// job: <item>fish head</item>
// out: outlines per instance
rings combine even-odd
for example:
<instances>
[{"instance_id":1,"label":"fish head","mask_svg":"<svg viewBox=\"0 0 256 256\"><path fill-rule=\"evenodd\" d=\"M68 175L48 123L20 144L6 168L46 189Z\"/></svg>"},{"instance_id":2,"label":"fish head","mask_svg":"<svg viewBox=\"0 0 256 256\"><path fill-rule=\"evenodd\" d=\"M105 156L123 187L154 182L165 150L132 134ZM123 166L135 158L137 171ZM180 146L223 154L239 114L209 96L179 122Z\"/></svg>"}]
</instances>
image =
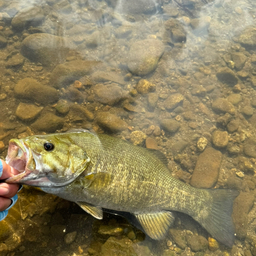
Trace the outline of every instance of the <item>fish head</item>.
<instances>
[{"instance_id":1,"label":"fish head","mask_svg":"<svg viewBox=\"0 0 256 256\"><path fill-rule=\"evenodd\" d=\"M18 170L20 173L7 179L6 183L18 183L41 187L59 187L67 185L74 181L80 174L84 172L90 163L90 159L81 147L72 142L72 138L68 137L64 132L63 134L41 135L30 136L22 139L10 139L6 161L8 164Z\"/></svg>"}]
</instances>

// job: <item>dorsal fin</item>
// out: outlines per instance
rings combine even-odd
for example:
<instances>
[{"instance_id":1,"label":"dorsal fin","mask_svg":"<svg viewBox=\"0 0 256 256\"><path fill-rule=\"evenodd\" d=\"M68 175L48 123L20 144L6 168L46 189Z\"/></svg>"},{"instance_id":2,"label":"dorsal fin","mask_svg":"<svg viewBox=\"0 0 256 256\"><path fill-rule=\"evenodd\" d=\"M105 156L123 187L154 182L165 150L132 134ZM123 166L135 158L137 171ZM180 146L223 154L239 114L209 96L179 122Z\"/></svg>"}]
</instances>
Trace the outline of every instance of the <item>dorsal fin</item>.
<instances>
[{"instance_id":1,"label":"dorsal fin","mask_svg":"<svg viewBox=\"0 0 256 256\"><path fill-rule=\"evenodd\" d=\"M153 239L158 240L163 239L168 231L169 228L173 222L174 222L175 218L171 212L164 211L164 212L151 213L143 214L137 214L135 215L137 219L147 234L149 236Z\"/></svg>"}]
</instances>

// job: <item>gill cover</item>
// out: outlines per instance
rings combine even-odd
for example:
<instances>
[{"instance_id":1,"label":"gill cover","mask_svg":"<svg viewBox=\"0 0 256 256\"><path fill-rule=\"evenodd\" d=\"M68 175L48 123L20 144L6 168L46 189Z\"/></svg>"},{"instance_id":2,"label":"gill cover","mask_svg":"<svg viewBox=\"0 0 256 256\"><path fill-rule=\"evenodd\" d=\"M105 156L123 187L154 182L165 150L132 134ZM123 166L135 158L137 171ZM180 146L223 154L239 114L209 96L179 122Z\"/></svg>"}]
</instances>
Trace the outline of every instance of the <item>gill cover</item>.
<instances>
[{"instance_id":1,"label":"gill cover","mask_svg":"<svg viewBox=\"0 0 256 256\"><path fill-rule=\"evenodd\" d=\"M72 182L88 167L90 160L85 151L80 146L76 145L70 137L72 134L61 133L61 134L31 136L20 140L14 139L9 142L8 154L6 158L7 163L20 171L21 173L6 180L9 183L20 183L34 186L45 187L59 187L64 186Z\"/></svg>"}]
</instances>

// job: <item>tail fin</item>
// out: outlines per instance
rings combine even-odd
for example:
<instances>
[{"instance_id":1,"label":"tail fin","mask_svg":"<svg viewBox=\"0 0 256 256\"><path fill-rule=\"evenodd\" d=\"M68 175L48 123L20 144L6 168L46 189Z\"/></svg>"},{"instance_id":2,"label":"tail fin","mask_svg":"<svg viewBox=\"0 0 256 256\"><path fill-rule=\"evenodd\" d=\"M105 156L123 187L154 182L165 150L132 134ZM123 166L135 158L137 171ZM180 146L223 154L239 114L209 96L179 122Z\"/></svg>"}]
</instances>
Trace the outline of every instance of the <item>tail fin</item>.
<instances>
[{"instance_id":1,"label":"tail fin","mask_svg":"<svg viewBox=\"0 0 256 256\"><path fill-rule=\"evenodd\" d=\"M229 247L232 247L234 240L234 235L235 231L232 219L233 201L238 196L239 192L234 190L217 189L215 190L208 190L212 196L213 200L212 206L210 212L206 218L200 221L201 225L216 239L220 242Z\"/></svg>"}]
</instances>

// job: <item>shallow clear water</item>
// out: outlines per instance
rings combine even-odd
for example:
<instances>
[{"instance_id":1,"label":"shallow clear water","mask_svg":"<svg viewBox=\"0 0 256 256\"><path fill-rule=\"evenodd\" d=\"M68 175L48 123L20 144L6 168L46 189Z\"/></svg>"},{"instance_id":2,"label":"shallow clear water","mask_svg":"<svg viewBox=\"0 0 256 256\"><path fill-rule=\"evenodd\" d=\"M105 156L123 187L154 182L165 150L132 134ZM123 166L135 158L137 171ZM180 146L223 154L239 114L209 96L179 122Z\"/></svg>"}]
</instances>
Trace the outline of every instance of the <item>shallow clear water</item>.
<instances>
[{"instance_id":1,"label":"shallow clear water","mask_svg":"<svg viewBox=\"0 0 256 256\"><path fill-rule=\"evenodd\" d=\"M0 1L0 54L1 80L0 143L1 157L5 159L9 139L37 134L67 131L74 128L83 128L111 134L141 146L158 149L168 157L168 166L174 176L194 186L209 188L229 188L239 190L240 194L234 205L233 216L237 237L231 250L212 239L205 230L188 216L178 213L173 227L165 240L153 241L120 217L105 213L103 222L96 220L82 211L77 205L27 187L19 193L19 200L6 219L0 223L0 255L55 255L62 256L73 255L219 255L256 255L256 208L254 204L255 187L256 139L255 129L256 125L256 30L255 15L256 3L252 0L237 1L201 0L110 0L94 1L90 0L64 1L13 1ZM208 163L202 172L200 162Z\"/></svg>"}]
</instances>

